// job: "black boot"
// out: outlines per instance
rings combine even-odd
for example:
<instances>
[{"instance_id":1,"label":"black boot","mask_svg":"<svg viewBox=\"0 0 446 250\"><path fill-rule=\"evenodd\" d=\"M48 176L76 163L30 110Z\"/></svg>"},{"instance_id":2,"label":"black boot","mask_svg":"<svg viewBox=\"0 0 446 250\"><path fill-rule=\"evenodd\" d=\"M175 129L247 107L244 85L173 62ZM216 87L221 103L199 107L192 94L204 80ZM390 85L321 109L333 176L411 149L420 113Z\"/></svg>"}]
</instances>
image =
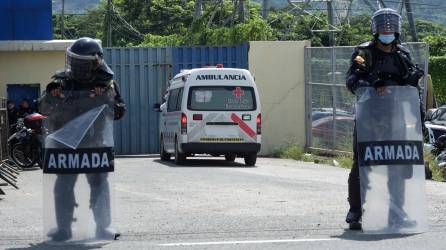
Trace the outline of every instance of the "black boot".
<instances>
[{"instance_id":1,"label":"black boot","mask_svg":"<svg viewBox=\"0 0 446 250\"><path fill-rule=\"evenodd\" d=\"M51 232L46 235L51 238L52 241L63 242L61 241L66 241L70 239L71 239L72 235L71 229L60 229L58 228Z\"/></svg>"},{"instance_id":2,"label":"black boot","mask_svg":"<svg viewBox=\"0 0 446 250\"><path fill-rule=\"evenodd\" d=\"M346 218L346 222L349 223L349 229L352 230L360 230L362 229L361 220L361 212L354 211L350 210L347 215Z\"/></svg>"}]
</instances>

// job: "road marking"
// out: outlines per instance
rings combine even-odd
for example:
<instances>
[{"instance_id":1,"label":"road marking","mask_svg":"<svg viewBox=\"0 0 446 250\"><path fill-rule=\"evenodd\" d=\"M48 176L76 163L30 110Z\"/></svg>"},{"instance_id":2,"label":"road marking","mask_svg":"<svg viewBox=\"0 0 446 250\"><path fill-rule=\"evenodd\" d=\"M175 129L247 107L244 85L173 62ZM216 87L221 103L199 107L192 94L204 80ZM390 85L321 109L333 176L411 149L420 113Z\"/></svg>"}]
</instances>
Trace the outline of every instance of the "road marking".
<instances>
[{"instance_id":1,"label":"road marking","mask_svg":"<svg viewBox=\"0 0 446 250\"><path fill-rule=\"evenodd\" d=\"M310 242L325 241L329 241L338 240L340 239L332 238L327 238L323 239L294 239L272 240L265 240L243 241L230 241L210 242L206 242L184 243L175 243L159 244L159 246L184 246L215 245L221 245L242 244L254 244L275 243L283 243L304 242Z\"/></svg>"}]
</instances>

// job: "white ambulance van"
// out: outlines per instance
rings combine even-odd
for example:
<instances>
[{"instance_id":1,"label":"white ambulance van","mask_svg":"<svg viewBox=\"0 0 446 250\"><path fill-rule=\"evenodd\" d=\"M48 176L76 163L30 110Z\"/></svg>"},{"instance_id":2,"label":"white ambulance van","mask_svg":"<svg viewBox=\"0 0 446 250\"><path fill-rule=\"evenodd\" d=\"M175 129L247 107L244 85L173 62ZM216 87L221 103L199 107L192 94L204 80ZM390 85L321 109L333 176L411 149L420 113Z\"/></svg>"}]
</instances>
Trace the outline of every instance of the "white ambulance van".
<instances>
[{"instance_id":1,"label":"white ambulance van","mask_svg":"<svg viewBox=\"0 0 446 250\"><path fill-rule=\"evenodd\" d=\"M160 113L160 160L169 160L173 154L176 164L183 164L186 158L199 154L209 154L213 156L219 156L224 155L227 161L234 161L236 157L243 157L247 166L254 166L261 146L261 109L259 95L253 78L248 70L232 68L224 68L220 65L214 68L200 68L182 71L171 80L167 92L167 98L165 103L157 108Z\"/></svg>"}]
</instances>

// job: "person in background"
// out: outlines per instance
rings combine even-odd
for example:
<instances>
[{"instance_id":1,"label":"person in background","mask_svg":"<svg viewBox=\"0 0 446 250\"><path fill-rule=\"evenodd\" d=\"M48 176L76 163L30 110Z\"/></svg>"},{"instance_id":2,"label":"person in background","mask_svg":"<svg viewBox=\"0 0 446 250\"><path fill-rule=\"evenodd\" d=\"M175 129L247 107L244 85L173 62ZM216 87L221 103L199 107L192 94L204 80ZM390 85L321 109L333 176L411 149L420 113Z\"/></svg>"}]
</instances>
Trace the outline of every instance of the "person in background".
<instances>
[{"instance_id":1,"label":"person in background","mask_svg":"<svg viewBox=\"0 0 446 250\"><path fill-rule=\"evenodd\" d=\"M19 110L19 118L23 118L28 115L34 113L34 110L31 108L27 99L22 99L20 103Z\"/></svg>"}]
</instances>

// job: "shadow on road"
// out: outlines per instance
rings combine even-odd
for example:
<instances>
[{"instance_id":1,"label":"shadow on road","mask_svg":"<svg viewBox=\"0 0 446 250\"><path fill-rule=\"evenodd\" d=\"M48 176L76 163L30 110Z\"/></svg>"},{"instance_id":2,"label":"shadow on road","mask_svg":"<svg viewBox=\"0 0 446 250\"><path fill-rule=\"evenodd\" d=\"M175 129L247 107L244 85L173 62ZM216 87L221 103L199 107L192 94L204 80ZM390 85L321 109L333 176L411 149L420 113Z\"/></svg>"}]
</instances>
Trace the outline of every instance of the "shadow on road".
<instances>
[{"instance_id":1,"label":"shadow on road","mask_svg":"<svg viewBox=\"0 0 446 250\"><path fill-rule=\"evenodd\" d=\"M81 244L63 244L51 245L46 242L41 242L43 243L34 244L30 244L30 246L29 247L21 248L8 248L5 250L58 250L62 249L67 250L84 250L99 249L103 247L109 243L87 244L89 245Z\"/></svg>"},{"instance_id":2,"label":"shadow on road","mask_svg":"<svg viewBox=\"0 0 446 250\"><path fill-rule=\"evenodd\" d=\"M232 168L236 167L249 168L254 168L257 166L247 166L243 164L236 162L229 162L224 160L210 159L206 159L200 158L202 159L187 159L184 163L183 165L176 165L173 160L167 161L162 161L158 159L154 161L160 164L170 167L174 167L178 168L187 167L208 168L212 168L214 167L221 168Z\"/></svg>"},{"instance_id":3,"label":"shadow on road","mask_svg":"<svg viewBox=\"0 0 446 250\"><path fill-rule=\"evenodd\" d=\"M413 236L418 234L385 234L387 235L381 234L365 234L361 231L356 231L348 230L346 229L343 234L336 236L331 236L331 238L335 238L348 240L359 241L377 241L393 239L398 239L405 238Z\"/></svg>"}]
</instances>

